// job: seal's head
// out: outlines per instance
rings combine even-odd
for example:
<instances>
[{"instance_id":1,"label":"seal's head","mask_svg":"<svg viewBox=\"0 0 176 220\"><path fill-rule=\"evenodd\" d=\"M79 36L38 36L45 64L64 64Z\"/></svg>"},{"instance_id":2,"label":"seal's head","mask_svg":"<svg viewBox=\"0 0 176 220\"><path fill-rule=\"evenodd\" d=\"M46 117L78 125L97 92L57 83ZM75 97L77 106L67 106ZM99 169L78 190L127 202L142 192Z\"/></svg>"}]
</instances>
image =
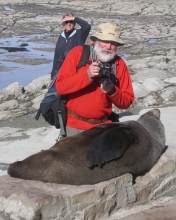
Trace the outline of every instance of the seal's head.
<instances>
[{"instance_id":1,"label":"seal's head","mask_svg":"<svg viewBox=\"0 0 176 220\"><path fill-rule=\"evenodd\" d=\"M165 131L164 126L161 121L160 118L160 114L161 114L159 109L152 109L141 116L138 120L139 123L142 124L145 129L150 133L152 137L156 139L160 144L165 145L166 140L165 135Z\"/></svg>"}]
</instances>

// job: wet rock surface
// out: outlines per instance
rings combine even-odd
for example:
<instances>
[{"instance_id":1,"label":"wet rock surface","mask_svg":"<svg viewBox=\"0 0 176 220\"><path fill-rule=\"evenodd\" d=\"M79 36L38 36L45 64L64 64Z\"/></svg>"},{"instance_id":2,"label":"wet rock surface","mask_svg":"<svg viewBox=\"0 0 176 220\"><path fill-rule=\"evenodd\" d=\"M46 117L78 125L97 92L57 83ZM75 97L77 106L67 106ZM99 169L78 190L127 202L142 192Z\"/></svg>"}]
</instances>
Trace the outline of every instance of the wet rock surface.
<instances>
[{"instance_id":1,"label":"wet rock surface","mask_svg":"<svg viewBox=\"0 0 176 220\"><path fill-rule=\"evenodd\" d=\"M5 120L10 117L16 117L36 111L37 106L34 102L39 102L46 91L44 88L48 85L54 52L55 43L58 35L62 28L59 22L64 12L71 11L76 15L84 18L92 24L92 31L98 22L113 21L120 24L122 28L122 39L126 42L125 46L119 48L119 54L126 60L131 73L136 97L136 101L130 109L133 113L137 113L141 109L146 107L176 105L176 84L174 80L176 69L176 48L175 44L176 28L176 12L175 1L169 1L163 0L159 3L151 0L146 2L142 0L138 1L118 1L112 0L107 3L95 1L76 1L72 2L68 1L32 1L19 0L17 1L1 1L0 6L0 16L1 20L0 25L1 38L0 43L0 54L2 61L0 65L1 83L8 78L12 78L12 74L18 78L22 89L22 93L18 100L18 113L9 109L0 111L0 120ZM38 89L28 92L25 87L33 80L41 75L47 75L46 83L42 78L43 86L38 86ZM0 89L0 98L1 102L7 102L11 99L17 99L14 95L10 96L6 94L6 89L3 89L3 84ZM9 83L15 81L10 79ZM15 43L9 45L11 41ZM20 51L15 53L15 49ZM4 82L6 88L8 84ZM22 99L23 105L20 104Z\"/></svg>"}]
</instances>

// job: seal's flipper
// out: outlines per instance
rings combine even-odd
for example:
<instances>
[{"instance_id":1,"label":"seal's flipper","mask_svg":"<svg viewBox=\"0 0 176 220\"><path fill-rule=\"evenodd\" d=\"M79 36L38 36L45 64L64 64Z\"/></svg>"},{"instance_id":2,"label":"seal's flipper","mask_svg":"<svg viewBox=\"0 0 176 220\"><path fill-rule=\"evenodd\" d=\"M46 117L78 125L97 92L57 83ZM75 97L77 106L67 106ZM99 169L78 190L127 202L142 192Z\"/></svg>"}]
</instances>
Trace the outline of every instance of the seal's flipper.
<instances>
[{"instance_id":1,"label":"seal's flipper","mask_svg":"<svg viewBox=\"0 0 176 220\"><path fill-rule=\"evenodd\" d=\"M123 156L123 155L130 145L137 143L138 138L137 137L134 132L132 128L126 125L121 125L117 125L112 127L108 129L105 129L102 133L92 140L90 144L90 148L87 154L87 158L89 165L87 165L91 168L97 165L101 167L102 166L107 162L111 161L112 160L117 159Z\"/></svg>"}]
</instances>

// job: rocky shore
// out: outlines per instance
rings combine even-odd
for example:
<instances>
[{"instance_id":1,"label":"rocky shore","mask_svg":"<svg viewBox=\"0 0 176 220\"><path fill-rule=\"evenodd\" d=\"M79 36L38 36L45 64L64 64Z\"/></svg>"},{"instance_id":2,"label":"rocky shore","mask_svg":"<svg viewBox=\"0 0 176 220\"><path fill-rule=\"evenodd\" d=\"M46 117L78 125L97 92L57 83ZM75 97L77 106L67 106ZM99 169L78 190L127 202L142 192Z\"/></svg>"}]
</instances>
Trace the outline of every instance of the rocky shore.
<instances>
[{"instance_id":1,"label":"rocky shore","mask_svg":"<svg viewBox=\"0 0 176 220\"><path fill-rule=\"evenodd\" d=\"M54 48L58 33L62 29L59 25L59 21L62 15L66 11L71 10L77 15L87 19L92 25L92 32L95 26L98 22L107 21L113 21L121 24L122 30L122 37L126 43L125 46L119 48L119 53L126 61L131 72L136 97L136 101L130 110L135 113L144 108L151 107L158 107L172 105L176 105L176 48L175 44L176 22L176 7L174 7L175 1L166 1L162 0L160 3L156 1L117 1L113 1L98 3L98 1L89 1L88 3L84 1L36 1L19 1L1 1L0 8L0 16L1 20L0 25L1 38L13 36L27 35L29 37L37 33L36 37L31 37L32 41L35 42L48 44L52 43L53 47L49 49L54 51ZM20 116L30 113L35 112L46 90L49 80L49 73L48 75L35 80L28 85L22 85L14 83L6 88L0 90L0 100L1 104L0 115L0 120L6 120L7 118ZM36 57L33 58L29 57L25 62L23 56L18 55L18 59L14 60L13 56L8 56L9 61L23 64L27 62L35 67L36 63ZM5 71L3 70L8 67L2 62L0 65L0 73ZM42 63L50 63L52 66L52 60L43 59ZM7 73L12 71L7 69ZM40 46L39 50L43 50Z\"/></svg>"},{"instance_id":2,"label":"rocky shore","mask_svg":"<svg viewBox=\"0 0 176 220\"><path fill-rule=\"evenodd\" d=\"M126 61L130 70L136 97L135 102L129 111L135 114L142 109L160 107L170 107L164 120L168 120L167 116L172 110L171 106L176 107L176 0L147 1L141 0L117 0L104 1L92 0L88 1L80 0L71 1L67 0L0 0L0 40L5 43L0 46L0 55L2 59L0 63L0 82L4 73L10 74L16 64L29 65L34 69L38 66L48 64L52 65L52 56L32 56L26 51L11 53L7 51L8 41L13 37L23 37L23 46L20 42L19 48L26 48L29 52L31 42L35 44L35 51L50 51L53 55L56 39L61 28L59 22L63 13L70 11L90 22L92 26L92 32L97 23L106 21L119 23L122 28L122 37L126 44L119 48L119 53ZM78 219L82 220L105 219L115 220L120 219L129 220L138 219L151 220L164 219L164 214L157 207L162 206L170 220L176 219L174 208L176 194L175 181L176 154L175 150L176 142L169 142L168 150L161 158L153 169L143 177L139 177L134 185L129 174L94 186L84 186L79 189L72 186L59 186L55 184L48 184L32 181L15 180L7 176L1 177L0 186L0 219L57 219L62 220ZM0 127L13 126L23 122L23 128L39 126L48 126L43 120L37 125L32 119L39 106L40 102L47 90L51 78L46 70L39 78L34 78L31 82L22 84L14 82L4 88L0 88ZM172 131L167 127L168 140ZM49 46L46 49L41 43ZM29 41L25 40L27 35Z\"/></svg>"},{"instance_id":3,"label":"rocky shore","mask_svg":"<svg viewBox=\"0 0 176 220\"><path fill-rule=\"evenodd\" d=\"M22 86L17 82L12 83L4 89L0 91L0 100L1 104L0 115L0 120L2 121L34 113L38 110L40 103L44 96L47 91L47 88L50 81L49 75L44 76L34 80L26 86ZM133 85L136 97L135 102L129 109L132 113L138 113L142 109L153 107L176 106L176 77L172 77L163 79L154 76L154 77L144 79L143 82L135 80L133 81ZM117 109L115 109L116 112L121 112Z\"/></svg>"}]
</instances>

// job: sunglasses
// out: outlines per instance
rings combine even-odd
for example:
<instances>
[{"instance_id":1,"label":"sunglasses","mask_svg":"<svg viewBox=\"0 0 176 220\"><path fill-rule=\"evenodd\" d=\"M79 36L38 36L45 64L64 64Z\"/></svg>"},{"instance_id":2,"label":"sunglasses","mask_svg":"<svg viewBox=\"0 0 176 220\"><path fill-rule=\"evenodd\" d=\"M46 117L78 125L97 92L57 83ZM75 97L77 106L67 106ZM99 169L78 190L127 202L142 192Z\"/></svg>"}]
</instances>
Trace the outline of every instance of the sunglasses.
<instances>
[{"instance_id":1,"label":"sunglasses","mask_svg":"<svg viewBox=\"0 0 176 220\"><path fill-rule=\"evenodd\" d=\"M64 24L68 24L69 23L74 24L74 21L70 20L72 21L65 21Z\"/></svg>"}]
</instances>

